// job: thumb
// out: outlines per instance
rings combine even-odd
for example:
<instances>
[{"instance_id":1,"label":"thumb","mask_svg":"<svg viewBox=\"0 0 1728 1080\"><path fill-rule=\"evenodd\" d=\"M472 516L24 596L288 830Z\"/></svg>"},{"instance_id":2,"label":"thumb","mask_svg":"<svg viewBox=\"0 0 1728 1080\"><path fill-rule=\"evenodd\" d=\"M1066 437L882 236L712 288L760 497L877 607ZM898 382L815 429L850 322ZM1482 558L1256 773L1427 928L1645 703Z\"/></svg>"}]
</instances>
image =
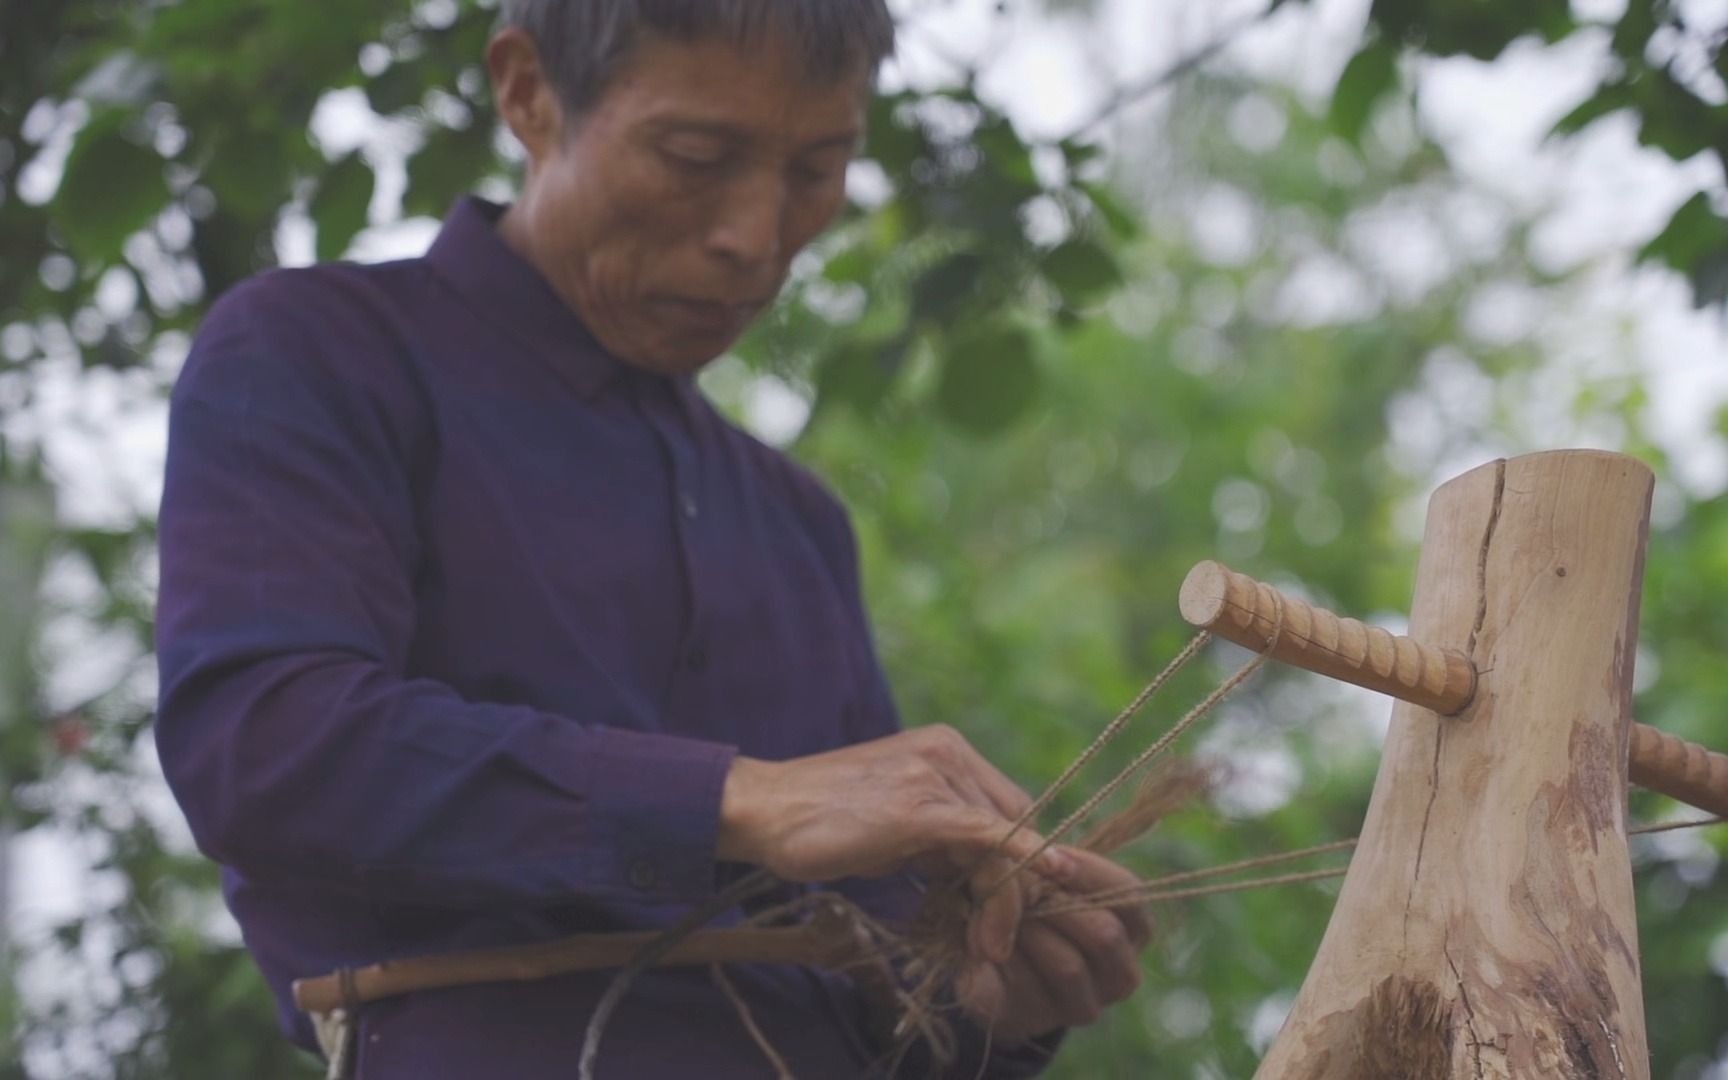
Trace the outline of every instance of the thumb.
<instances>
[{"instance_id":1,"label":"thumb","mask_svg":"<svg viewBox=\"0 0 1728 1080\"><path fill-rule=\"evenodd\" d=\"M1018 882L1003 879L1011 865L1005 858L995 856L982 861L971 875L970 888L972 896L983 899L973 913L968 925L968 945L971 952L996 964L1004 964L1012 957L1023 909L1022 891Z\"/></svg>"}]
</instances>

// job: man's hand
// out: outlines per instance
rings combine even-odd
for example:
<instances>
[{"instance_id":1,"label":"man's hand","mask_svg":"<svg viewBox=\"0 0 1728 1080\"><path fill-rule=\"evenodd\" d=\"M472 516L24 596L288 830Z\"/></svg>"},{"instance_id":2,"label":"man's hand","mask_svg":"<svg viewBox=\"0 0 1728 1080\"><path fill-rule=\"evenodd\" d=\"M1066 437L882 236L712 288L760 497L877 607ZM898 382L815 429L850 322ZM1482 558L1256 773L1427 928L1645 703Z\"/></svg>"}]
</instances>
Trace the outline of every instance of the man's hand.
<instances>
[{"instance_id":1,"label":"man's hand","mask_svg":"<svg viewBox=\"0 0 1728 1080\"><path fill-rule=\"evenodd\" d=\"M1031 800L950 728L934 725L829 752L777 763L738 757L727 777L722 797L718 857L764 866L788 881L820 881L852 876L882 876L909 866L939 879L971 873L976 886L994 885L1010 862L1034 852L1042 841L1032 830L1021 830L1004 847L999 858L984 859ZM1021 883L994 890L974 918L973 951L1001 964L1010 958L1023 901ZM1071 861L1070 855L1052 848L1029 867L1061 880Z\"/></svg>"},{"instance_id":2,"label":"man's hand","mask_svg":"<svg viewBox=\"0 0 1728 1080\"><path fill-rule=\"evenodd\" d=\"M1136 905L1118 908L1081 911L1025 920L1020 926L1017 947L1007 963L974 962L957 980L956 990L962 1007L987 1027L998 1042L1011 1044L1063 1027L1084 1026L1096 1021L1105 1007L1129 997L1140 984L1138 953L1150 939L1150 921ZM1076 849L1064 849L1070 861L1064 871L1051 875L1066 893L1081 896L1134 884L1136 878L1106 858Z\"/></svg>"}]
</instances>

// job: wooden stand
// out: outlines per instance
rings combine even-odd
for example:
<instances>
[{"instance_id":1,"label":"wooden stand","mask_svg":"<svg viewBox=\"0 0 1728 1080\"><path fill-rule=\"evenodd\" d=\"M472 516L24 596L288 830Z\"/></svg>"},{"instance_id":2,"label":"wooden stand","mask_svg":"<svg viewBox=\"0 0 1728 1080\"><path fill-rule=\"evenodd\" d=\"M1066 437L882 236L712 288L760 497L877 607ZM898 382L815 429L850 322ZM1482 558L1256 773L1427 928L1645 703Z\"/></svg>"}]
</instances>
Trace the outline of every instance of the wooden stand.
<instances>
[{"instance_id":1,"label":"wooden stand","mask_svg":"<svg viewBox=\"0 0 1728 1080\"><path fill-rule=\"evenodd\" d=\"M1411 638L1468 656L1478 674L1474 697L1455 720L1403 701L1397 704L1361 838L1325 937L1285 1025L1256 1076L1289 1080L1386 1080L1390 1078L1649 1077L1631 879L1624 824L1631 679L1652 475L1642 464L1621 455L1570 450L1485 465L1443 486L1431 500L1412 609Z\"/></svg>"}]
</instances>

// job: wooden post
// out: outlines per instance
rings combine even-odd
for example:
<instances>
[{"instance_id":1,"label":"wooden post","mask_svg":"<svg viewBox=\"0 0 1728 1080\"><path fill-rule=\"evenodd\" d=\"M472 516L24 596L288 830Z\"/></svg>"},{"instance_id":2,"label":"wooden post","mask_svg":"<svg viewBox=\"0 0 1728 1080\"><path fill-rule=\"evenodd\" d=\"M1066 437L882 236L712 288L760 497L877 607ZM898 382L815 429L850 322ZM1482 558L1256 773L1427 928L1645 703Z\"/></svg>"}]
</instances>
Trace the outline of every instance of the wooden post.
<instances>
[{"instance_id":1,"label":"wooden post","mask_svg":"<svg viewBox=\"0 0 1728 1080\"><path fill-rule=\"evenodd\" d=\"M1591 450L1535 454L1484 466L1441 486L1431 501L1411 613L1411 637L1468 656L1479 675L1472 703L1451 721L1414 704L1397 703L1360 841L1320 949L1284 1026L1256 1075L1264 1080L1385 1080L1389 1078L1649 1078L1625 810L1630 691L1652 475L1634 459Z\"/></svg>"}]
</instances>

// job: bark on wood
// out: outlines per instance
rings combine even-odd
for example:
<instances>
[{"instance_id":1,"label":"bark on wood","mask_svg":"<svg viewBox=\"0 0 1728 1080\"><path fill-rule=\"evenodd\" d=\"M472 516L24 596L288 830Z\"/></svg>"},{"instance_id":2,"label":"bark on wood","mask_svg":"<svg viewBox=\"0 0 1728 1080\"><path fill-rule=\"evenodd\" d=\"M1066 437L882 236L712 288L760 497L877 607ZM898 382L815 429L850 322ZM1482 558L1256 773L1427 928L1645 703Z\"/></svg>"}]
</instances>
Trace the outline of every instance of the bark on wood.
<instances>
[{"instance_id":1,"label":"bark on wood","mask_svg":"<svg viewBox=\"0 0 1728 1080\"><path fill-rule=\"evenodd\" d=\"M1430 505L1411 618L1412 638L1465 652L1480 674L1474 700L1450 721L1414 705L1398 702L1356 855L1319 951L1282 1031L1256 1074L1262 1078L1649 1078L1624 809L1631 677L1652 476L1644 466L1622 455L1570 450L1519 458L1478 468L1440 488Z\"/></svg>"}]
</instances>

